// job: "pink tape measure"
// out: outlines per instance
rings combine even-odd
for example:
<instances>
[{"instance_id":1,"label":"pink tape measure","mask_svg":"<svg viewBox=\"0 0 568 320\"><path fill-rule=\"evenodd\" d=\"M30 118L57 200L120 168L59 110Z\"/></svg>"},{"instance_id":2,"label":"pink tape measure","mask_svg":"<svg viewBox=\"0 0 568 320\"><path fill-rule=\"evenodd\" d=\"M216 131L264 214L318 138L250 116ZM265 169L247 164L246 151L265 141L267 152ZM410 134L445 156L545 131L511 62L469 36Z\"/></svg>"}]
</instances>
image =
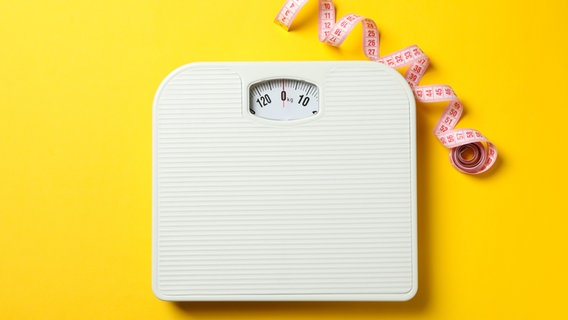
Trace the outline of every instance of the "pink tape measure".
<instances>
[{"instance_id":1,"label":"pink tape measure","mask_svg":"<svg viewBox=\"0 0 568 320\"><path fill-rule=\"evenodd\" d=\"M368 59L396 68L408 66L404 76L414 93L416 100L426 103L448 101L448 104L435 127L434 134L443 145L450 149L449 155L451 164L461 172L469 174L480 174L492 167L497 157L497 148L477 130L465 128L455 129L463 111L463 106L450 86L446 85L419 85L420 80L427 70L429 63L429 59L418 46L414 45L379 58L379 34L376 24L373 20L354 14L348 14L335 21L335 8L332 0L319 0L319 40L333 46L339 46L358 23L362 23L363 43L364 53ZM296 15L308 0L287 0L276 17L275 22L288 30Z\"/></svg>"}]
</instances>

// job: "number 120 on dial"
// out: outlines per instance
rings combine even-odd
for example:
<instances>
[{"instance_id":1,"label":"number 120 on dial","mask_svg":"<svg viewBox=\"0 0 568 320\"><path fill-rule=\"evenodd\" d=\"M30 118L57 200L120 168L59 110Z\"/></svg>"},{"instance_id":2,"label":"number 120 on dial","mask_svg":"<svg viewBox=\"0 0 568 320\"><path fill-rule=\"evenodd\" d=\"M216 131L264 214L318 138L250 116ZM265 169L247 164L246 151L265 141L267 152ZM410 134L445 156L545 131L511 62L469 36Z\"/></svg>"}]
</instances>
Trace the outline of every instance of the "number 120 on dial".
<instances>
[{"instance_id":1,"label":"number 120 on dial","mask_svg":"<svg viewBox=\"0 0 568 320\"><path fill-rule=\"evenodd\" d=\"M256 83L250 86L249 93L250 91L249 110L252 115L266 119L284 121L297 120L315 116L319 110L319 100L318 87L311 83L301 80L280 78L268 80Z\"/></svg>"}]
</instances>

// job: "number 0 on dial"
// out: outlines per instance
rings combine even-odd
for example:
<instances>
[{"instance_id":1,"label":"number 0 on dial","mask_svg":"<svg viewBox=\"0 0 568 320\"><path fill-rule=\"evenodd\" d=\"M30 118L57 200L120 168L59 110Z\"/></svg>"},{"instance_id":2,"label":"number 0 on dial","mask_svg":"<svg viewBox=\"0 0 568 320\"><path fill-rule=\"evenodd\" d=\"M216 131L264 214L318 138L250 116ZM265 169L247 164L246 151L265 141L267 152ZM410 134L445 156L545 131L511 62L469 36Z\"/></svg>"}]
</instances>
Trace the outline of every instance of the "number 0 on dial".
<instances>
[{"instance_id":1,"label":"number 0 on dial","mask_svg":"<svg viewBox=\"0 0 568 320\"><path fill-rule=\"evenodd\" d=\"M301 80L280 78L282 79L273 79L260 82L251 85L249 90L250 94L249 106L251 115L267 119L283 121L296 120L302 119L314 116L319 112L319 98L318 87L311 83Z\"/></svg>"}]
</instances>

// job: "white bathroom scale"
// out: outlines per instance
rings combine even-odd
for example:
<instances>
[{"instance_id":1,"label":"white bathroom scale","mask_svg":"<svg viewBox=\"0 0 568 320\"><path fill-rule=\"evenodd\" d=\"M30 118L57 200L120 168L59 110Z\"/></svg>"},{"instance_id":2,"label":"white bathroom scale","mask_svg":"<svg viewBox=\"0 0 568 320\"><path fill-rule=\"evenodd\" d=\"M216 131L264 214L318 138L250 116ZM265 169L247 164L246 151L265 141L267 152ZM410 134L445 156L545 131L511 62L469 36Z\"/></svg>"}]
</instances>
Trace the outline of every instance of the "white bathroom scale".
<instances>
[{"instance_id":1,"label":"white bathroom scale","mask_svg":"<svg viewBox=\"0 0 568 320\"><path fill-rule=\"evenodd\" d=\"M252 62L192 63L177 69L164 80L155 97L153 108L153 249L152 278L154 294L161 299L171 301L360 301L409 300L417 291L416 155L415 101L410 87L397 71L379 63L366 61L323 62Z\"/></svg>"}]
</instances>

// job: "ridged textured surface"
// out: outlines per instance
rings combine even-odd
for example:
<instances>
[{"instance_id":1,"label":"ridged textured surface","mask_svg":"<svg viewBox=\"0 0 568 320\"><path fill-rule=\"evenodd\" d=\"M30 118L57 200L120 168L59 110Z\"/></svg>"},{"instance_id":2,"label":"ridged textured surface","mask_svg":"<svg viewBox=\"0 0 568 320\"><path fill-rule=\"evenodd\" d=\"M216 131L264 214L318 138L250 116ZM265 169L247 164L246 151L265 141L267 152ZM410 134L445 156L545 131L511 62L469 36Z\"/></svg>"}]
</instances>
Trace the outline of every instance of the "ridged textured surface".
<instances>
[{"instance_id":1,"label":"ridged textured surface","mask_svg":"<svg viewBox=\"0 0 568 320\"><path fill-rule=\"evenodd\" d=\"M399 82L393 80L391 73L354 67L336 68L329 72L322 91L322 114L317 120L294 126L279 127L253 121L242 116L242 85L238 74L225 67L207 67L195 67L178 73L164 85L155 105L154 229L154 290L169 299L214 300L218 297L253 300L260 295L275 297L296 296L301 300L325 296L333 300L334 296L404 294L412 290L413 280L413 198L410 112L408 97Z\"/></svg>"}]
</instances>

